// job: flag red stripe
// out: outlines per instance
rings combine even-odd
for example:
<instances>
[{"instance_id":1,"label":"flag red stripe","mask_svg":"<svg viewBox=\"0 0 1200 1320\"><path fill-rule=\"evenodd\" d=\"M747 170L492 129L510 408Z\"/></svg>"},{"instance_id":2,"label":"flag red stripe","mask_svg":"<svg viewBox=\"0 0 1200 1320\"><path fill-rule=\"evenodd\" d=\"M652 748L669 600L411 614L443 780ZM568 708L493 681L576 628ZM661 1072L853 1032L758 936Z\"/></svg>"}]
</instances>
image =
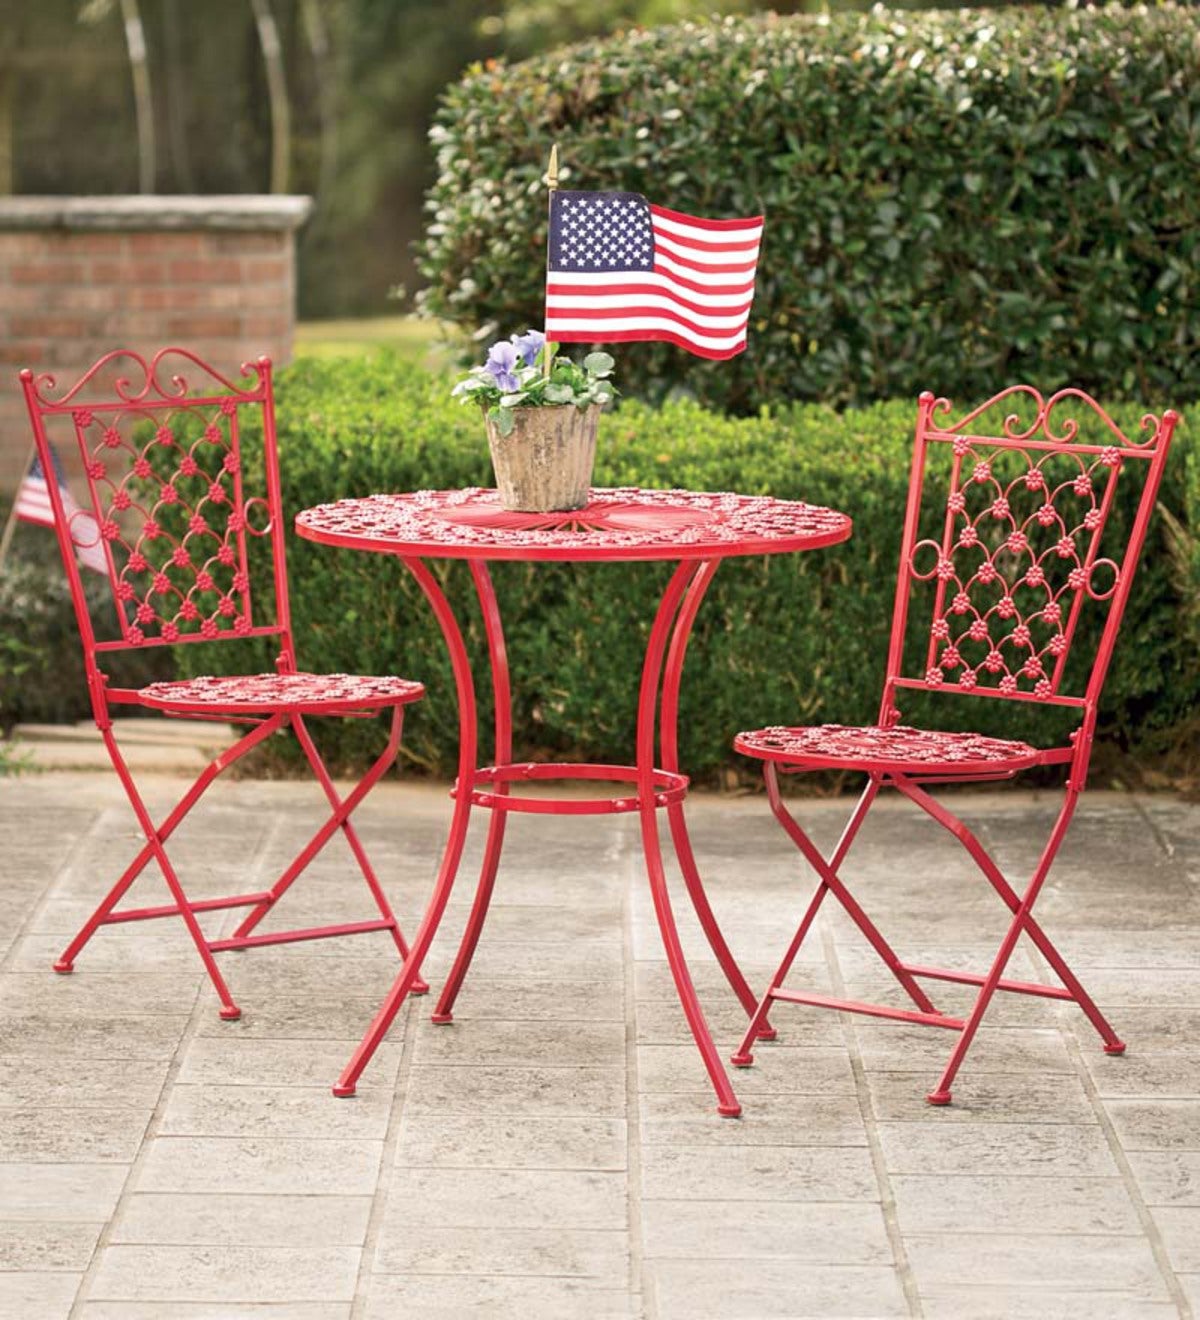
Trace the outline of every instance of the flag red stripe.
<instances>
[{"instance_id":1,"label":"flag red stripe","mask_svg":"<svg viewBox=\"0 0 1200 1320\"><path fill-rule=\"evenodd\" d=\"M54 526L53 510L48 489L44 481L37 478L27 477L18 490L13 514L19 519L41 525Z\"/></svg>"},{"instance_id":2,"label":"flag red stripe","mask_svg":"<svg viewBox=\"0 0 1200 1320\"><path fill-rule=\"evenodd\" d=\"M650 271L597 269L601 262L584 261L584 271L548 270L546 284L546 328L549 338L569 343L659 341L677 344L702 357L720 359L732 357L745 348L762 232L762 217L710 221L649 204L654 251ZM595 235L603 254L606 233L603 219ZM589 246L584 258L595 255Z\"/></svg>"},{"instance_id":3,"label":"flag red stripe","mask_svg":"<svg viewBox=\"0 0 1200 1320\"><path fill-rule=\"evenodd\" d=\"M578 331L555 332L555 342L589 343L604 342L628 342L653 340L673 343L688 350L698 356L716 360L722 360L735 356L744 350L746 341L744 337L730 349L713 350L700 345L688 337L663 330L637 330L633 331L608 331L598 337L594 332Z\"/></svg>"},{"instance_id":4,"label":"flag red stripe","mask_svg":"<svg viewBox=\"0 0 1200 1320\"><path fill-rule=\"evenodd\" d=\"M633 308L623 316L594 319L590 317L565 318L560 325L552 313L548 318L547 332L550 338L557 339L559 330L574 331L597 340L617 334L649 333L662 331L685 336L689 341L714 351L729 349L746 336L746 323L742 322L729 327L711 328L698 328L655 309Z\"/></svg>"},{"instance_id":5,"label":"flag red stripe","mask_svg":"<svg viewBox=\"0 0 1200 1320\"><path fill-rule=\"evenodd\" d=\"M660 244L656 256L691 270L703 273L725 275L754 273L758 258L742 263L722 263L718 264L690 259Z\"/></svg>"},{"instance_id":6,"label":"flag red stripe","mask_svg":"<svg viewBox=\"0 0 1200 1320\"><path fill-rule=\"evenodd\" d=\"M742 332L748 321L748 313L740 318L737 324L724 327L704 326L681 314L659 307L630 305L620 308L594 308L577 309L549 308L547 315L548 325L557 335L562 322L580 321L603 322L611 320L623 320L639 316L671 320L700 338L725 337Z\"/></svg>"},{"instance_id":7,"label":"flag red stripe","mask_svg":"<svg viewBox=\"0 0 1200 1320\"><path fill-rule=\"evenodd\" d=\"M701 253L721 254L726 253L744 253L756 256L760 245L760 237L755 237L744 241L730 242L717 242L694 238L690 235L683 235L651 226L656 243L674 245Z\"/></svg>"},{"instance_id":8,"label":"flag red stripe","mask_svg":"<svg viewBox=\"0 0 1200 1320\"><path fill-rule=\"evenodd\" d=\"M46 526L54 526L54 519L52 513L47 506L46 510L32 509L27 506L20 506L16 509L15 516L20 520Z\"/></svg>"},{"instance_id":9,"label":"flag red stripe","mask_svg":"<svg viewBox=\"0 0 1200 1320\"><path fill-rule=\"evenodd\" d=\"M107 563L102 544L99 526L94 516L80 509L68 488L60 482L58 488L69 535L81 564L98 572L107 572ZM48 484L42 476L27 475L18 490L13 512L16 519L37 525L54 527L56 522Z\"/></svg>"},{"instance_id":10,"label":"flag red stripe","mask_svg":"<svg viewBox=\"0 0 1200 1320\"><path fill-rule=\"evenodd\" d=\"M568 297L606 299L619 297L627 299L629 306L644 295L668 298L685 310L702 314L732 316L742 312L748 312L752 304L752 296L748 296L738 304L729 305L689 300L670 287L644 283L623 283L608 285L576 285L565 282L558 281L546 284L548 301L556 297ZM752 286L746 292L752 295Z\"/></svg>"},{"instance_id":11,"label":"flag red stripe","mask_svg":"<svg viewBox=\"0 0 1200 1320\"><path fill-rule=\"evenodd\" d=\"M649 207L652 216L660 216L679 224L717 231L723 231L751 228L756 225L761 227L765 218L762 215L737 219L706 219L682 213L651 203Z\"/></svg>"},{"instance_id":12,"label":"flag red stripe","mask_svg":"<svg viewBox=\"0 0 1200 1320\"><path fill-rule=\"evenodd\" d=\"M712 283L700 282L672 272L659 270L652 273L665 282L662 286L655 284L655 288L665 293L673 289L683 289L706 298L713 294L729 295L744 294L753 299L754 281L731 283L723 281ZM572 272L553 271L548 274L548 280L553 279L559 292L571 293L582 296L622 286L631 277L636 278L640 272L618 272L606 277L615 282L610 286L603 280L596 280L594 276L577 278Z\"/></svg>"}]
</instances>

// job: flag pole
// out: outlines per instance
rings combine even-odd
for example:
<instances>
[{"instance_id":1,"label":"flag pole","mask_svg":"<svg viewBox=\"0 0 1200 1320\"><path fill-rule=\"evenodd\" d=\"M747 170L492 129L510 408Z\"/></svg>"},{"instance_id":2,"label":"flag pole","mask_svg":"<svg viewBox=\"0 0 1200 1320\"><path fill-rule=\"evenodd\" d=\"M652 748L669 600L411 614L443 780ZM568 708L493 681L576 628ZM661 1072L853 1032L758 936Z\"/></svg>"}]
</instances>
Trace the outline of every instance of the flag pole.
<instances>
[{"instance_id":1,"label":"flag pole","mask_svg":"<svg viewBox=\"0 0 1200 1320\"><path fill-rule=\"evenodd\" d=\"M30 445L28 454L22 469L21 474L3 530L0 534L0 571L2 571L18 520L17 515L17 510L20 500L21 489L36 455L36 443Z\"/></svg>"},{"instance_id":2,"label":"flag pole","mask_svg":"<svg viewBox=\"0 0 1200 1320\"><path fill-rule=\"evenodd\" d=\"M551 223L553 207L553 196L559 185L558 144L552 144L547 171L545 176L548 192L547 270L549 265ZM553 356L553 349L547 333L545 337L546 341L543 351L543 376L548 379L551 372Z\"/></svg>"}]
</instances>

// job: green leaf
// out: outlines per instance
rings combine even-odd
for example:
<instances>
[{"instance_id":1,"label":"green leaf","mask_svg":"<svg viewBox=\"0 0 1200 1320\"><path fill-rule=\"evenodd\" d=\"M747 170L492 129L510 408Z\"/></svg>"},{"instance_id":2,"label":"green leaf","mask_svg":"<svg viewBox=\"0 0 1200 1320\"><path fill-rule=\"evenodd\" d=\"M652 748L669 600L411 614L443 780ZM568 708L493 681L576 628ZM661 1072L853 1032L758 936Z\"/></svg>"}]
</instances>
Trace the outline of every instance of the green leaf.
<instances>
[{"instance_id":1,"label":"green leaf","mask_svg":"<svg viewBox=\"0 0 1200 1320\"><path fill-rule=\"evenodd\" d=\"M572 187L620 187L668 198L679 211L713 219L766 214L746 353L711 363L670 345L644 342L613 349L623 395L652 400L684 394L720 412L751 416L763 405L815 399L837 408L917 395L928 387L980 401L1019 379L1050 389L1066 382L1107 398L1133 393L1159 407L1200 396L1200 358L1190 326L1200 242L1200 196L1194 163L1200 138L1200 58L1196 44L1196 6L1172 0L1140 5L1010 5L988 8L857 12L857 2L822 5L830 13L734 17L614 34L575 47L565 84L561 51L482 71L447 87L435 127L439 174L427 195L429 218L418 261L426 284L421 310L483 338L537 322L544 308L546 212L540 153L530 151L530 126L550 117L571 125ZM1155 288L1165 268L1185 272L1167 296ZM697 0L657 4L663 14L694 14ZM1001 310L998 295L1015 289L1032 295ZM1052 302L1065 327L1052 334L1046 306ZM1132 319L1139 327L1127 345L1116 329ZM1101 341L1113 346L1107 363L1092 350ZM556 360L553 375L581 371Z\"/></svg>"},{"instance_id":2,"label":"green leaf","mask_svg":"<svg viewBox=\"0 0 1200 1320\"><path fill-rule=\"evenodd\" d=\"M607 352L596 351L585 356L583 363L584 368L592 375L598 377L604 377L611 374L615 366L615 359Z\"/></svg>"}]
</instances>

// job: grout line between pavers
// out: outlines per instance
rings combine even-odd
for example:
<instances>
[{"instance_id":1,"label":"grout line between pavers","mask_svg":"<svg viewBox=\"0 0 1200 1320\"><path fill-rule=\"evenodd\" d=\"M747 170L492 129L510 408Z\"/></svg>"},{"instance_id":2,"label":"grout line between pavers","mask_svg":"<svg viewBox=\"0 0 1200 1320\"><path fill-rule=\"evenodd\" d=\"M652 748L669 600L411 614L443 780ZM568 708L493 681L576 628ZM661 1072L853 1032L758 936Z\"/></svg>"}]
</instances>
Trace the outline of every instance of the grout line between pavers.
<instances>
[{"instance_id":1,"label":"grout line between pavers","mask_svg":"<svg viewBox=\"0 0 1200 1320\"><path fill-rule=\"evenodd\" d=\"M1170 1261L1170 1256L1154 1218L1145 1200L1116 1130L1083 1057L1080 1042L1071 1028L1065 1025L1059 1028L1066 1050L1075 1065L1079 1081L1092 1109L1136 1214L1161 1276L1181 1320L1193 1320L1193 1309ZM1037 950L1030 950L1041 975L1049 976L1050 970Z\"/></svg>"},{"instance_id":2,"label":"grout line between pavers","mask_svg":"<svg viewBox=\"0 0 1200 1320\"><path fill-rule=\"evenodd\" d=\"M1080 1043L1073 1029L1063 1022L1066 1005L1059 1005L1057 1029L1065 1050L1074 1065L1077 1078L1093 1112L1141 1227L1171 1300L1175 1305L1181 1320L1193 1320L1193 1310L1171 1264L1169 1254L1120 1141L1118 1134L1083 1058ZM1171 859L1173 850L1135 794L1130 792L1128 796L1164 855ZM1040 979L1049 980L1052 976L1051 969L1035 945L1023 931L1022 941Z\"/></svg>"},{"instance_id":3,"label":"grout line between pavers","mask_svg":"<svg viewBox=\"0 0 1200 1320\"><path fill-rule=\"evenodd\" d=\"M63 876L71 872L93 837L99 830L100 825L110 808L99 808L46 885L38 901L33 904L0 961L0 971L7 970L27 936L49 903ZM101 1227L84 1270L79 1272L75 1298L72 1303L71 1315L75 1315L75 1309L84 1280L93 1263L100 1248L99 1244L111 1222L110 1218ZM55 1161L54 1163L74 1163L74 1161Z\"/></svg>"},{"instance_id":4,"label":"grout line between pavers","mask_svg":"<svg viewBox=\"0 0 1200 1320\"><path fill-rule=\"evenodd\" d=\"M1163 854L1169 860L1175 860L1176 850L1164 833L1146 806L1138 792L1131 790L1126 790L1132 805Z\"/></svg>"},{"instance_id":5,"label":"grout line between pavers","mask_svg":"<svg viewBox=\"0 0 1200 1320\"><path fill-rule=\"evenodd\" d=\"M404 1108L412 1069L412 1061L418 1027L411 994L406 997L398 1017L403 1030L400 1061L393 1087L393 1096L380 1155L380 1166L363 1241L350 1315L351 1320L363 1320L369 1300L370 1288L374 1277L373 1262L390 1194ZM422 1003L432 998L432 988L428 996L418 996ZM355 1103L352 1099L333 1101L338 1104ZM390 1030L395 1028L397 1020L393 1020Z\"/></svg>"},{"instance_id":6,"label":"grout line between pavers","mask_svg":"<svg viewBox=\"0 0 1200 1320\"><path fill-rule=\"evenodd\" d=\"M19 947L27 936L34 933L32 928L47 907L62 877L74 868L81 855L99 829L101 823L112 808L99 808L76 842L69 850L67 856L45 886L40 898L32 906L17 930L7 950L0 959L0 971L7 971L15 957Z\"/></svg>"},{"instance_id":7,"label":"grout line between pavers","mask_svg":"<svg viewBox=\"0 0 1200 1320\"><path fill-rule=\"evenodd\" d=\"M627 842L627 877L623 892L621 918L622 955L626 1058L626 1126L627 1236L630 1263L629 1294L631 1303L640 1299L639 1313L650 1320L658 1315L654 1290L646 1276L641 1209L641 1165L640 1076L638 1064L636 973L633 938L633 887L639 880L637 861L639 849L629 849ZM622 835L628 832L627 827L621 830Z\"/></svg>"},{"instance_id":8,"label":"grout line between pavers","mask_svg":"<svg viewBox=\"0 0 1200 1320\"><path fill-rule=\"evenodd\" d=\"M906 1249L900 1227L895 1197L878 1133L872 1098L866 1076L853 1015L838 1014L843 1018L842 1025L871 1160L878 1185L885 1228L893 1254L895 1272L902 1289L911 1317L919 1318L924 1316L920 1292ZM819 931L834 995L844 999L847 993L842 975L835 942L828 922L819 920Z\"/></svg>"},{"instance_id":9,"label":"grout line between pavers","mask_svg":"<svg viewBox=\"0 0 1200 1320\"><path fill-rule=\"evenodd\" d=\"M79 1320L104 1252L109 1245L114 1228L136 1186L140 1172L148 1157L148 1152L158 1133L164 1113L191 1042L197 1038L203 1011L212 1011L204 992L212 986L202 967L196 982L187 1022L170 1060L159 1091L158 1097L144 1131L136 1154L129 1166L113 1211L102 1227L87 1267L81 1277L69 1315L68 1320ZM262 872L269 845L278 827L278 822L263 832L248 868L251 875L258 877Z\"/></svg>"}]
</instances>

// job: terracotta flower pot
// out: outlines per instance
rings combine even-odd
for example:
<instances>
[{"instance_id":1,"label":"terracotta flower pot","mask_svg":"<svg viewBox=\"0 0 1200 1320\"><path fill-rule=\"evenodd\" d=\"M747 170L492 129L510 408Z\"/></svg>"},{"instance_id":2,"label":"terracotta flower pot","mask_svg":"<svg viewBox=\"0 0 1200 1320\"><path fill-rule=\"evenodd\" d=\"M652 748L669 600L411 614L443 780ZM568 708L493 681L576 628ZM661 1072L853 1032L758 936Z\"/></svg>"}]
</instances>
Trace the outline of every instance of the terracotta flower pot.
<instances>
[{"instance_id":1,"label":"terracotta flower pot","mask_svg":"<svg viewBox=\"0 0 1200 1320\"><path fill-rule=\"evenodd\" d=\"M501 502L506 509L535 512L564 511L582 508L588 503L595 453L597 427L601 409L597 404L584 409L570 404L513 409L514 427L507 436L501 435L492 420L485 418L491 456Z\"/></svg>"}]
</instances>

